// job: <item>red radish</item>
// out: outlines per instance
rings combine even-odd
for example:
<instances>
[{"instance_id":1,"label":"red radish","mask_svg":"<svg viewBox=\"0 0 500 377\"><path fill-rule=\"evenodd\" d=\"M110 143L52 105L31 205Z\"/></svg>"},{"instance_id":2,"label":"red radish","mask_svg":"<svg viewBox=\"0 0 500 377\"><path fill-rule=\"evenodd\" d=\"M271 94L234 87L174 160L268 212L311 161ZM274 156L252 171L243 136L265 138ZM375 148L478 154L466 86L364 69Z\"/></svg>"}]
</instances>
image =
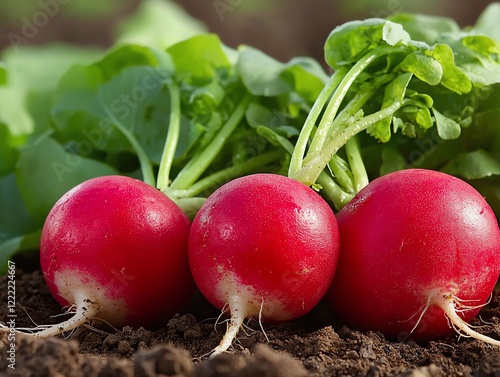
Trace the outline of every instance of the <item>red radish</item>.
<instances>
[{"instance_id":1,"label":"red radish","mask_svg":"<svg viewBox=\"0 0 500 377\"><path fill-rule=\"evenodd\" d=\"M473 330L466 322L475 317L491 295L500 273L500 232L495 215L483 197L467 183L459 179L440 172L418 169L409 169L385 175L374 180L337 214L341 238L341 248L338 266L331 288L327 296L334 309L347 324L359 329L379 331L388 336L402 339L410 336L417 340L426 341L456 331L462 335L474 337L496 345L500 343Z\"/></svg>"},{"instance_id":2,"label":"red radish","mask_svg":"<svg viewBox=\"0 0 500 377\"><path fill-rule=\"evenodd\" d=\"M235 179L213 193L199 211L193 222L189 239L189 261L194 278L202 294L215 306L222 310L227 306L231 314L231 323L219 346L213 351L212 357L227 350L236 336L245 318L258 318L265 321L276 322L292 320L306 314L317 304L327 291L333 277L338 258L339 242L338 228L334 214L326 202L315 192L304 184L287 177L271 174L256 174Z\"/></svg>"},{"instance_id":3,"label":"red radish","mask_svg":"<svg viewBox=\"0 0 500 377\"><path fill-rule=\"evenodd\" d=\"M74 316L66 321L32 334L38 337L48 337L73 329L91 319L99 318L115 326L130 325L157 325L183 306L190 296L194 287L188 264L187 245L190 223L182 211L165 195L142 181L122 176L106 176L91 179L73 188L58 200L47 217L42 232L40 256L44 277L54 298L63 306L74 305Z\"/></svg>"}]
</instances>

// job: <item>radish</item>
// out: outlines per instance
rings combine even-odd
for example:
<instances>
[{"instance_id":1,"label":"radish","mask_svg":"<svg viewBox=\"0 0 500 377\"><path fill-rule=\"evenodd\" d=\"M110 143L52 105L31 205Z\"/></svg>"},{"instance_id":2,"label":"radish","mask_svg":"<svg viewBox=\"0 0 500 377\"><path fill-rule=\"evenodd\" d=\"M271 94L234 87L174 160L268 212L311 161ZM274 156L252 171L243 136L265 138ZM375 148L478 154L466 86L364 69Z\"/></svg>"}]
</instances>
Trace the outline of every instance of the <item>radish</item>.
<instances>
[{"instance_id":1,"label":"radish","mask_svg":"<svg viewBox=\"0 0 500 377\"><path fill-rule=\"evenodd\" d=\"M73 317L64 322L33 333L36 337L49 337L73 329L94 318L99 318L114 326L131 325L158 325L184 305L194 289L187 256L187 245L190 223L181 209L162 193L144 182L124 176L105 176L88 180L70 190L58 200L47 217L42 232L40 256L43 275L54 298L63 306L71 306L74 310Z\"/></svg>"},{"instance_id":2,"label":"radish","mask_svg":"<svg viewBox=\"0 0 500 377\"><path fill-rule=\"evenodd\" d=\"M440 172L420 169L409 169L388 174L374 180L356 195L337 215L341 238L341 248L337 271L327 297L333 308L347 324L359 329L379 331L389 337L405 340L410 336L418 341L425 341L457 331L461 335L473 337L500 346L500 341L479 334L466 323L476 316L491 295L500 272L500 232L495 215L483 197L470 185L459 179Z\"/></svg>"},{"instance_id":3,"label":"radish","mask_svg":"<svg viewBox=\"0 0 500 377\"><path fill-rule=\"evenodd\" d=\"M213 305L222 310L228 307L231 317L230 325L220 344L212 352L212 357L228 349L246 318L252 318L272 322L288 321L300 317L312 309L326 293L333 277L338 257L339 243L338 228L334 214L326 202L315 192L305 185L288 177L272 174L255 174L232 180L214 192L200 209L193 222L189 238L188 254L192 273L196 283L201 292Z\"/></svg>"}]
</instances>

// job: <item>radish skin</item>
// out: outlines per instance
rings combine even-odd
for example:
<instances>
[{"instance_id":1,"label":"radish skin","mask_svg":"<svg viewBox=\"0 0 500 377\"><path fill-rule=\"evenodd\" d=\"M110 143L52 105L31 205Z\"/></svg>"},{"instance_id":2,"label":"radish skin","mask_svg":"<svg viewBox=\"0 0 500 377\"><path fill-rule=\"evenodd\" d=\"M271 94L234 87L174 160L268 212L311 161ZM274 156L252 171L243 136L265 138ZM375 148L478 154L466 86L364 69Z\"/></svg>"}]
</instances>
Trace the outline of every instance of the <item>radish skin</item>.
<instances>
[{"instance_id":1,"label":"radish skin","mask_svg":"<svg viewBox=\"0 0 500 377\"><path fill-rule=\"evenodd\" d=\"M500 232L495 215L483 197L471 186L462 180L440 172L420 169L407 169L376 178L337 214L342 243L338 267L327 297L335 313L347 324L357 329L379 331L389 337L404 340L410 337L418 341L427 341L456 332L499 346L499 341L477 333L467 323L478 314L491 295L499 276L500 268Z\"/></svg>"},{"instance_id":2,"label":"radish skin","mask_svg":"<svg viewBox=\"0 0 500 377\"><path fill-rule=\"evenodd\" d=\"M215 306L222 310L228 306L231 317L230 324L220 344L211 353L212 357L226 351L231 345L246 318L252 318L270 322L280 322L292 320L309 312L324 296L332 280L338 258L339 242L338 228L334 214L326 202L313 190L299 182L287 177L271 174L254 174L231 181L214 192L204 204L193 221L189 239L189 260L194 279L202 294Z\"/></svg>"},{"instance_id":3,"label":"radish skin","mask_svg":"<svg viewBox=\"0 0 500 377\"><path fill-rule=\"evenodd\" d=\"M116 327L127 325L152 327L160 325L187 303L194 289L194 284L189 268L187 249L190 222L180 208L161 192L139 180L121 176L105 176L91 179L73 188L60 198L48 215L42 231L40 258L43 275L54 298L64 307L71 306L73 316L60 324L38 327L30 333L36 337L47 337L71 330L93 319L100 319Z\"/></svg>"}]
</instances>

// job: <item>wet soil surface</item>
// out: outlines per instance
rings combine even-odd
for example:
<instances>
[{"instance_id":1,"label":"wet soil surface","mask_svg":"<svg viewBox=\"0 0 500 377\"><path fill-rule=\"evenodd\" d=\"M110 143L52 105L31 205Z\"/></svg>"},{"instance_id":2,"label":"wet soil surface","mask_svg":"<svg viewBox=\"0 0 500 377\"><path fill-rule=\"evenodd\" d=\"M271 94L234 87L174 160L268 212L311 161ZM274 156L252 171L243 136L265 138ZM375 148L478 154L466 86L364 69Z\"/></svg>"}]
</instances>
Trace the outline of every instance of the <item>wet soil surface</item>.
<instances>
[{"instance_id":1,"label":"wet soil surface","mask_svg":"<svg viewBox=\"0 0 500 377\"><path fill-rule=\"evenodd\" d=\"M300 320L278 325L263 324L264 333L257 322L249 322L245 331L241 331L231 351L214 358L205 357L220 341L226 325L221 318L216 326L219 312L196 293L186 310L165 322L164 326L158 329L130 328L114 329L96 322L94 327L82 327L67 336L42 340L15 334L15 369L10 368L9 350L12 346L6 333L0 334L0 375L76 377L83 376L149 377L158 376L195 377L222 376L281 376L285 377L316 376L500 376L500 349L476 340L461 338L455 335L420 346L412 341L401 343L386 340L381 334L373 332L359 332L334 321L326 305L322 304ZM62 320L61 309L51 296L38 269L31 271L16 270L15 281L16 298L15 315L16 327L33 327L33 322L39 324L56 323ZM481 332L495 338L500 338L500 292L496 292L490 303L473 322ZM0 278L0 321L8 323L7 277Z\"/></svg>"}]
</instances>

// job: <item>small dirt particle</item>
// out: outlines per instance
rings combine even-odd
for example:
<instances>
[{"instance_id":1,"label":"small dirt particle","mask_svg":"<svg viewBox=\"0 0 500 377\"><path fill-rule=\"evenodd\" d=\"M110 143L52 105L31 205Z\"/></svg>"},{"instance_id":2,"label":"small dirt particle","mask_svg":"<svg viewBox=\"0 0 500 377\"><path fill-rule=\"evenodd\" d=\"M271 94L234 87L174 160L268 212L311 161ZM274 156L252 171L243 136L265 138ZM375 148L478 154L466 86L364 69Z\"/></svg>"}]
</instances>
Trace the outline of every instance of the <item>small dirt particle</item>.
<instances>
[{"instance_id":1,"label":"small dirt particle","mask_svg":"<svg viewBox=\"0 0 500 377\"><path fill-rule=\"evenodd\" d=\"M189 353L185 350L167 344L158 346L146 351L139 351L134 357L134 363L135 367L134 372L134 377L147 377L166 376L187 377L191 374L193 367Z\"/></svg>"},{"instance_id":2,"label":"small dirt particle","mask_svg":"<svg viewBox=\"0 0 500 377\"><path fill-rule=\"evenodd\" d=\"M348 359L355 359L359 358L359 354L354 350L350 350L347 352L346 353L344 357Z\"/></svg>"},{"instance_id":3,"label":"small dirt particle","mask_svg":"<svg viewBox=\"0 0 500 377\"><path fill-rule=\"evenodd\" d=\"M199 377L228 377L237 375L241 375L242 371L247 366L247 361L242 356L228 353L224 353L202 362L196 367L194 376Z\"/></svg>"},{"instance_id":4,"label":"small dirt particle","mask_svg":"<svg viewBox=\"0 0 500 377\"><path fill-rule=\"evenodd\" d=\"M442 377L446 376L442 369L435 365L436 364L432 364L428 366L424 366L413 370L402 374L401 377Z\"/></svg>"},{"instance_id":5,"label":"small dirt particle","mask_svg":"<svg viewBox=\"0 0 500 377\"><path fill-rule=\"evenodd\" d=\"M131 346L130 345L127 341L122 340L120 341L119 341L117 349L118 353L123 356L129 356L129 354L133 351Z\"/></svg>"}]
</instances>

